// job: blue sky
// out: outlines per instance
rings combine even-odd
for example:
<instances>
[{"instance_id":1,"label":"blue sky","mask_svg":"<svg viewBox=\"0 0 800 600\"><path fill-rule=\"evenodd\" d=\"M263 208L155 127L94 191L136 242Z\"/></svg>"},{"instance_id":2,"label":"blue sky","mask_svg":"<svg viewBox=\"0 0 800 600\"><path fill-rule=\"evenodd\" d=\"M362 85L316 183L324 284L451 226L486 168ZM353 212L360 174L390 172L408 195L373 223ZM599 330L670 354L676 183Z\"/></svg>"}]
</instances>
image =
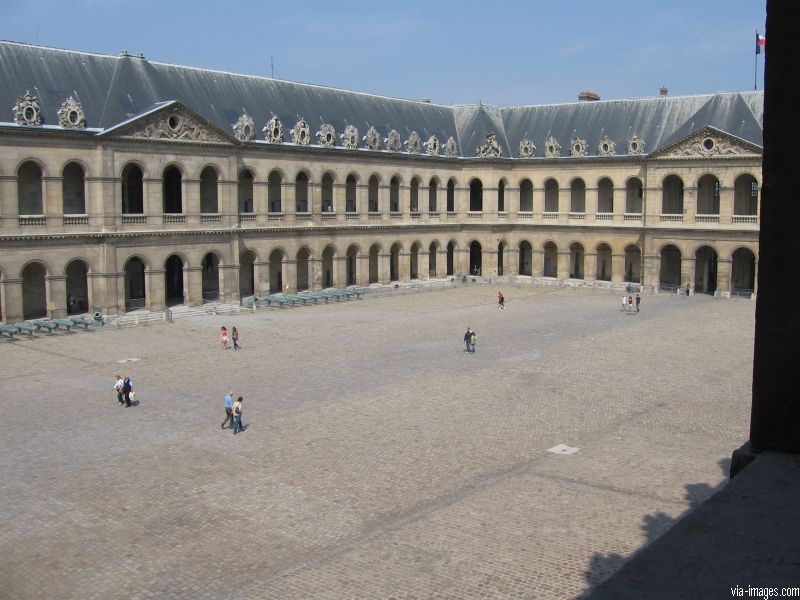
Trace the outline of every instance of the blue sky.
<instances>
[{"instance_id":1,"label":"blue sky","mask_svg":"<svg viewBox=\"0 0 800 600\"><path fill-rule=\"evenodd\" d=\"M503 106L572 102L581 90L592 90L609 99L658 95L659 86L667 85L672 95L753 89L755 29L764 34L765 0L520 1L516 2L409 0L390 2L333 0L282 2L241 0L235 3L201 0L190 2L142 0L31 0L27 2L1 2L0 39L111 54L141 52L151 60L269 77L271 54L277 78L403 98L428 98L445 105L479 102ZM758 86L763 86L763 55L758 58Z\"/></svg>"}]
</instances>

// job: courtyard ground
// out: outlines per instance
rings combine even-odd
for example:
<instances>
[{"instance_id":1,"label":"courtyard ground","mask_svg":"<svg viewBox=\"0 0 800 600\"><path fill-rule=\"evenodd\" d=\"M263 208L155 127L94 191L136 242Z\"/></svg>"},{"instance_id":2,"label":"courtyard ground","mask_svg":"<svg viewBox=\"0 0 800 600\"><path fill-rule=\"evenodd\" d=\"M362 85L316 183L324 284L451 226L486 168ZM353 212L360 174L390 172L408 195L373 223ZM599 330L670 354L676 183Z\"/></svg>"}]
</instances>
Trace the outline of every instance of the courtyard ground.
<instances>
[{"instance_id":1,"label":"courtyard ground","mask_svg":"<svg viewBox=\"0 0 800 600\"><path fill-rule=\"evenodd\" d=\"M621 313L618 293L505 285L507 311L496 309L496 287L471 287L229 316L192 317L157 326L70 333L0 342L0 597L5 599L118 598L264 599L315 598L578 598L616 570L625 560L726 481L729 453L748 438L754 318L752 300L645 295L640 313ZM223 396L229 388L245 398L244 434L221 430ZM116 373L133 377L139 406L120 408L111 390ZM240 328L242 351L222 351L217 334L221 325ZM470 325L479 334L476 355L463 353L463 332ZM547 452L560 443L579 450L571 455Z\"/></svg>"}]
</instances>

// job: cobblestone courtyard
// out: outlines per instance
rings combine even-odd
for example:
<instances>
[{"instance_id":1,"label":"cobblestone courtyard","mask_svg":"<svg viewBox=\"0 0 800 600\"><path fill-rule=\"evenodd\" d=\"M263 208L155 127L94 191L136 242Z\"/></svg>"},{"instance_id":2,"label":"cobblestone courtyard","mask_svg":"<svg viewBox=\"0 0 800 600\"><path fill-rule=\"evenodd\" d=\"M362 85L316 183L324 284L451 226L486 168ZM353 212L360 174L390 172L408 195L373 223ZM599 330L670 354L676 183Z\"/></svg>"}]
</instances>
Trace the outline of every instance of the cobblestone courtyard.
<instances>
[{"instance_id":1,"label":"cobblestone courtyard","mask_svg":"<svg viewBox=\"0 0 800 600\"><path fill-rule=\"evenodd\" d=\"M192 317L158 326L71 333L0 342L0 598L122 598L241 599L344 598L578 598L619 567L623 561L725 481L729 453L748 438L754 305L750 300L645 295L640 314L620 312L618 294L588 290L506 286L507 310L498 311L494 287L472 287L231 316ZM245 398L244 434L221 430L223 396L229 387ZM111 390L115 373L132 376L140 405L120 409ZM220 325L239 327L243 350L223 352L216 338ZM463 353L463 331L469 325L478 331L477 354ZM558 455L547 451L559 443L580 449L576 454Z\"/></svg>"}]
</instances>

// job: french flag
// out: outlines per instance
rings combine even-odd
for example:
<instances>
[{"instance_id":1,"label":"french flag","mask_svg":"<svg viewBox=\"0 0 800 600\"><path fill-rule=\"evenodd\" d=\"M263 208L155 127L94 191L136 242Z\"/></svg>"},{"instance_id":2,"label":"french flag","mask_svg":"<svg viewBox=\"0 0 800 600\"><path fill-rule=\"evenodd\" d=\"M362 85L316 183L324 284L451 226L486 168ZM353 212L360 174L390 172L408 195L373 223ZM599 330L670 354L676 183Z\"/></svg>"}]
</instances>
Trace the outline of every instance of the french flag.
<instances>
[{"instance_id":1,"label":"french flag","mask_svg":"<svg viewBox=\"0 0 800 600\"><path fill-rule=\"evenodd\" d=\"M766 53L766 38L756 32L756 40L755 53L757 54Z\"/></svg>"}]
</instances>

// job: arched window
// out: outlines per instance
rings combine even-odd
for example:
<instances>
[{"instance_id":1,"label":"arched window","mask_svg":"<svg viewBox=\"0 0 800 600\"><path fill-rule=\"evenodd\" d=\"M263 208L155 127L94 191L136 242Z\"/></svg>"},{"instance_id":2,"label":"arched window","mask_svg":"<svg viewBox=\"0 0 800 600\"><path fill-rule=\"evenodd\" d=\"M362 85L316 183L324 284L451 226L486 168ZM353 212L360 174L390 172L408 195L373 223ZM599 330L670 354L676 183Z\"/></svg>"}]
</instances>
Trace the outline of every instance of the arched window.
<instances>
[{"instance_id":1,"label":"arched window","mask_svg":"<svg viewBox=\"0 0 800 600\"><path fill-rule=\"evenodd\" d=\"M448 213L455 213L455 182L453 179L449 179L447 186L446 209Z\"/></svg>"},{"instance_id":2,"label":"arched window","mask_svg":"<svg viewBox=\"0 0 800 600\"><path fill-rule=\"evenodd\" d=\"M207 166L202 171L200 177L200 203L201 213L214 214L219 212L218 203L218 173L213 167Z\"/></svg>"},{"instance_id":3,"label":"arched window","mask_svg":"<svg viewBox=\"0 0 800 600\"><path fill-rule=\"evenodd\" d=\"M163 203L163 212L169 214L182 213L182 175L179 169L175 166L171 166L164 170L162 187Z\"/></svg>"},{"instance_id":4,"label":"arched window","mask_svg":"<svg viewBox=\"0 0 800 600\"><path fill-rule=\"evenodd\" d=\"M545 183L545 208L544 212L551 213L559 213L559 186L556 180L552 179L548 179Z\"/></svg>"},{"instance_id":5,"label":"arched window","mask_svg":"<svg viewBox=\"0 0 800 600\"><path fill-rule=\"evenodd\" d=\"M346 212L352 213L357 211L357 181L355 175L349 174L346 179L345 199L346 203Z\"/></svg>"},{"instance_id":6,"label":"arched window","mask_svg":"<svg viewBox=\"0 0 800 600\"><path fill-rule=\"evenodd\" d=\"M472 212L483 212L483 187L480 179L475 178L470 181L470 206L469 210Z\"/></svg>"},{"instance_id":7,"label":"arched window","mask_svg":"<svg viewBox=\"0 0 800 600\"><path fill-rule=\"evenodd\" d=\"M240 213L254 213L253 190L253 180L254 180L252 172L247 169L240 171L238 178L238 183L237 187L238 193L238 209Z\"/></svg>"},{"instance_id":8,"label":"arched window","mask_svg":"<svg viewBox=\"0 0 800 600\"><path fill-rule=\"evenodd\" d=\"M137 165L129 164L123 169L122 176L122 214L141 214L144 212L143 207L143 175L141 170Z\"/></svg>"},{"instance_id":9,"label":"arched window","mask_svg":"<svg viewBox=\"0 0 800 600\"><path fill-rule=\"evenodd\" d=\"M519 201L519 212L533 212L533 187L531 181L528 179L524 179L520 182Z\"/></svg>"},{"instance_id":10,"label":"arched window","mask_svg":"<svg viewBox=\"0 0 800 600\"><path fill-rule=\"evenodd\" d=\"M23 314L24 319L33 319L47 316L47 303L46 270L43 264L34 262L27 265L23 270L21 274L21 283Z\"/></svg>"},{"instance_id":11,"label":"arched window","mask_svg":"<svg viewBox=\"0 0 800 600\"><path fill-rule=\"evenodd\" d=\"M411 213L419 213L419 179L415 177L411 179L410 190L410 209Z\"/></svg>"},{"instance_id":12,"label":"arched window","mask_svg":"<svg viewBox=\"0 0 800 600\"><path fill-rule=\"evenodd\" d=\"M677 175L670 175L664 179L662 186L662 214L668 214L672 215L683 214L683 203L684 187L683 182Z\"/></svg>"},{"instance_id":13,"label":"arched window","mask_svg":"<svg viewBox=\"0 0 800 600\"><path fill-rule=\"evenodd\" d=\"M20 215L40 215L44 214L42 190L42 170L36 163L29 161L20 166L18 173L18 207Z\"/></svg>"},{"instance_id":14,"label":"arched window","mask_svg":"<svg viewBox=\"0 0 800 600\"><path fill-rule=\"evenodd\" d=\"M400 182L397 176L391 178L390 185L390 212L397 213L401 211L400 204Z\"/></svg>"},{"instance_id":15,"label":"arched window","mask_svg":"<svg viewBox=\"0 0 800 600\"><path fill-rule=\"evenodd\" d=\"M296 213L309 213L308 188L309 180L307 174L304 172L300 172L296 178L295 187L296 209Z\"/></svg>"},{"instance_id":16,"label":"arched window","mask_svg":"<svg viewBox=\"0 0 800 600\"><path fill-rule=\"evenodd\" d=\"M608 178L602 178L598 183L598 202L597 213L614 213L613 200L614 190L612 181Z\"/></svg>"},{"instance_id":17,"label":"arched window","mask_svg":"<svg viewBox=\"0 0 800 600\"><path fill-rule=\"evenodd\" d=\"M329 173L325 173L322 178L322 186L321 190L322 200L322 212L334 212L333 193L334 177Z\"/></svg>"},{"instance_id":18,"label":"arched window","mask_svg":"<svg viewBox=\"0 0 800 600\"><path fill-rule=\"evenodd\" d=\"M372 175L369 180L368 185L368 211L375 213L379 212L379 179L376 175Z\"/></svg>"},{"instance_id":19,"label":"arched window","mask_svg":"<svg viewBox=\"0 0 800 600\"><path fill-rule=\"evenodd\" d=\"M85 199L85 176L83 167L79 163L71 162L64 169L62 175L63 176L62 183L63 209L64 214L86 214Z\"/></svg>"},{"instance_id":20,"label":"arched window","mask_svg":"<svg viewBox=\"0 0 800 600\"><path fill-rule=\"evenodd\" d=\"M734 215L744 215L753 216L757 215L758 210L759 188L758 183L754 177L748 174L738 176L735 181L734 190Z\"/></svg>"},{"instance_id":21,"label":"arched window","mask_svg":"<svg viewBox=\"0 0 800 600\"><path fill-rule=\"evenodd\" d=\"M698 180L697 201L697 214L704 215L719 215L720 207L720 184L718 179L712 175L705 175Z\"/></svg>"},{"instance_id":22,"label":"arched window","mask_svg":"<svg viewBox=\"0 0 800 600\"><path fill-rule=\"evenodd\" d=\"M282 175L277 171L273 171L269 174L268 181L268 212L273 213L282 213Z\"/></svg>"},{"instance_id":23,"label":"arched window","mask_svg":"<svg viewBox=\"0 0 800 600\"><path fill-rule=\"evenodd\" d=\"M505 187L505 180L500 180L498 184L497 198L498 208L497 207L498 212L506 212L505 205L504 197Z\"/></svg>"},{"instance_id":24,"label":"arched window","mask_svg":"<svg viewBox=\"0 0 800 600\"><path fill-rule=\"evenodd\" d=\"M572 181L571 186L570 212L575 213L585 213L585 195L586 187L584 181L579 178Z\"/></svg>"},{"instance_id":25,"label":"arched window","mask_svg":"<svg viewBox=\"0 0 800 600\"><path fill-rule=\"evenodd\" d=\"M642 214L643 196L643 187L642 182L636 177L628 179L626 183L626 198L625 213L634 214Z\"/></svg>"},{"instance_id":26,"label":"arched window","mask_svg":"<svg viewBox=\"0 0 800 600\"><path fill-rule=\"evenodd\" d=\"M432 213L438 212L437 201L438 184L436 180L432 178L429 183L429 206L428 210Z\"/></svg>"}]
</instances>

